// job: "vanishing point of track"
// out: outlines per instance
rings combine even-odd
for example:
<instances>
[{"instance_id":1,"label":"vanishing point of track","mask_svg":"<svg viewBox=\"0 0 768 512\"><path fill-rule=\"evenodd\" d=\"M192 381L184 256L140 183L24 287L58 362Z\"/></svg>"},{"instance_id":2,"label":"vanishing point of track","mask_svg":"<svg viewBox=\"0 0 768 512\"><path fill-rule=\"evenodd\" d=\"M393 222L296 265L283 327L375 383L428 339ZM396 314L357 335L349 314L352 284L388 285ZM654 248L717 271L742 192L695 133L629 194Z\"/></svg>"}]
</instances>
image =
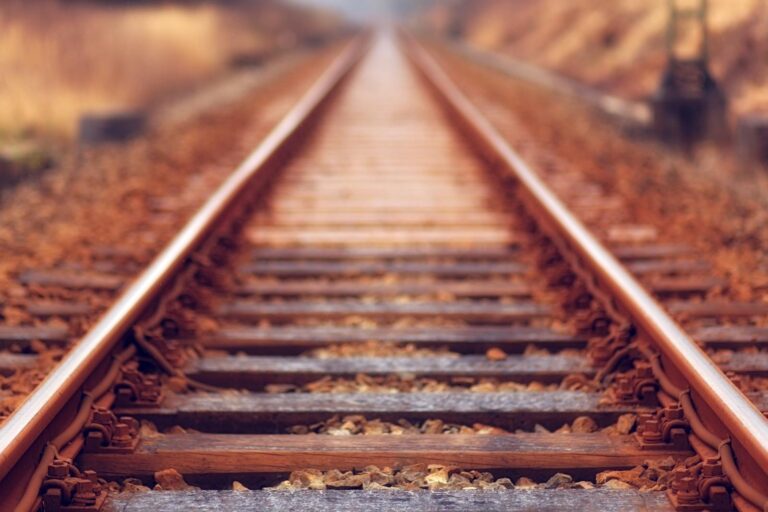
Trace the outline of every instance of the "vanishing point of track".
<instances>
[{"instance_id":1,"label":"vanishing point of track","mask_svg":"<svg viewBox=\"0 0 768 512\"><path fill-rule=\"evenodd\" d=\"M743 394L720 368L665 311L653 294L696 295L696 285L650 286L637 280L644 271L676 267L668 258L686 249L643 245L605 248L578 220L482 116L420 44L406 35L354 40L299 103L191 219L179 233L0 428L0 508L74 511L219 509L396 510L564 509L613 510L762 510L768 505L768 425L765 398ZM673 476L648 492L597 482L594 489L577 489L574 481L592 482L599 473L656 464ZM170 469L200 489L109 494L106 483L136 478L149 485ZM326 488L326 492L227 491L236 480L252 490L276 485L294 471L287 486ZM74 315L76 307L58 304L39 314Z\"/></svg>"}]
</instances>

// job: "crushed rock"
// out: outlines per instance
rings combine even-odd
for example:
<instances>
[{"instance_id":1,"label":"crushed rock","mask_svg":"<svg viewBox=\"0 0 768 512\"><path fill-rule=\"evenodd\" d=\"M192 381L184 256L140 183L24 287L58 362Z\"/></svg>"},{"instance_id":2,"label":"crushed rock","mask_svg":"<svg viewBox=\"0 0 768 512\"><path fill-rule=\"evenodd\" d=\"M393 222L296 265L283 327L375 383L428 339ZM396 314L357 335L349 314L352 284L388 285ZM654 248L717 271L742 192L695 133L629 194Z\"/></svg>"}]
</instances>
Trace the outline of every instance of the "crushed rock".
<instances>
[{"instance_id":1,"label":"crushed rock","mask_svg":"<svg viewBox=\"0 0 768 512\"><path fill-rule=\"evenodd\" d=\"M582 374L573 374L566 376L560 384L551 383L547 384L535 381L524 383L500 380L494 378L456 377L446 380L427 378L418 378L410 375L394 374L383 376L372 376L364 374L357 374L354 379L346 378L336 378L328 376L303 385L283 384L267 384L264 390L269 393L287 393L298 392L321 393L390 393L413 392L464 392L483 393L506 392L550 392L559 390L593 392L600 390L600 385Z\"/></svg>"},{"instance_id":2,"label":"crushed rock","mask_svg":"<svg viewBox=\"0 0 768 512\"><path fill-rule=\"evenodd\" d=\"M425 378L412 378L400 375L374 376L359 374L353 379L343 378L324 377L316 381L299 386L285 385L266 385L265 390L269 393L303 392L316 393L393 393L416 392L428 393L451 392L468 392L481 393L526 391L531 392L556 391L560 387L556 384L544 384L537 382L521 383L482 378L454 378L447 381Z\"/></svg>"},{"instance_id":3,"label":"crushed rock","mask_svg":"<svg viewBox=\"0 0 768 512\"><path fill-rule=\"evenodd\" d=\"M402 435L425 434L463 434L494 435L507 434L508 431L494 426L477 423L471 425L463 425L445 422L439 419L431 419L418 423L412 423L406 420L402 419L397 422L389 422L378 419L369 420L361 415L336 416L325 421L309 425L297 425L288 429L289 433L298 435L309 434L340 435Z\"/></svg>"},{"instance_id":4,"label":"crushed rock","mask_svg":"<svg viewBox=\"0 0 768 512\"><path fill-rule=\"evenodd\" d=\"M142 481L138 479L134 478L128 478L123 481L122 489L119 487L114 490L129 493L149 492L153 490L149 487L144 485Z\"/></svg>"},{"instance_id":5,"label":"crushed rock","mask_svg":"<svg viewBox=\"0 0 768 512\"><path fill-rule=\"evenodd\" d=\"M304 435L311 434L345 436L350 435L403 435L436 434L495 435L528 432L520 428L512 432L500 427L481 423L465 424L448 423L440 419L430 419L415 423L404 419L393 422L385 421L377 418L369 419L362 415L335 415L327 420L308 425L295 425L287 429L288 433L295 435ZM629 431L619 430L615 424L601 429L593 419L588 417L577 417L572 424L565 424L556 430L552 431L539 424L534 425L533 432L547 434L551 433L560 434L601 432L611 435L629 434Z\"/></svg>"},{"instance_id":6,"label":"crushed rock","mask_svg":"<svg viewBox=\"0 0 768 512\"><path fill-rule=\"evenodd\" d=\"M32 343L30 347L38 356L34 367L30 368L17 369L14 373L8 376L0 376L0 420L11 414L27 396L48 374L58 363L65 353L65 349L61 347L48 347L43 343L38 341Z\"/></svg>"},{"instance_id":7,"label":"crushed rock","mask_svg":"<svg viewBox=\"0 0 768 512\"><path fill-rule=\"evenodd\" d=\"M156 483L154 490L178 491L193 490L199 490L198 487L191 486L186 483L182 475L176 470L171 468L159 471L154 473L154 478Z\"/></svg>"},{"instance_id":8,"label":"crushed rock","mask_svg":"<svg viewBox=\"0 0 768 512\"><path fill-rule=\"evenodd\" d=\"M486 358L491 361L501 361L507 359L507 355L501 348L494 347L487 350L486 354Z\"/></svg>"},{"instance_id":9,"label":"crushed rock","mask_svg":"<svg viewBox=\"0 0 768 512\"><path fill-rule=\"evenodd\" d=\"M396 489L409 491L426 490L504 490L569 489L588 490L597 488L616 489L638 489L642 491L662 491L667 489L679 471L696 463L698 459L694 457L679 462L669 457L664 459L647 461L643 465L627 470L615 470L598 473L594 481L578 481L567 473L556 473L542 482L523 476L514 481L505 477L497 478L490 472L463 469L440 465L414 464L398 469L370 465L360 470L351 471L306 469L291 472L289 478L265 490L278 491L317 490L351 490L355 489L372 490ZM155 485L152 489L133 477L126 479L120 484L113 482L108 483L111 492L136 492L193 490L200 489L186 483L182 475L175 468L155 472ZM238 481L232 481L231 490L242 492L250 489Z\"/></svg>"},{"instance_id":10,"label":"crushed rock","mask_svg":"<svg viewBox=\"0 0 768 512\"><path fill-rule=\"evenodd\" d=\"M644 491L662 491L669 488L677 472L682 470L693 461L676 461L671 456L663 459L649 460L641 465L628 470L614 470L598 473L595 480L598 485L614 489L625 489L634 488Z\"/></svg>"},{"instance_id":11,"label":"crushed rock","mask_svg":"<svg viewBox=\"0 0 768 512\"><path fill-rule=\"evenodd\" d=\"M247 491L250 489L241 483L237 481L233 481L232 485L232 489L233 491L242 492Z\"/></svg>"},{"instance_id":12,"label":"crushed rock","mask_svg":"<svg viewBox=\"0 0 768 512\"><path fill-rule=\"evenodd\" d=\"M335 489L362 489L366 490L397 489L413 491L420 490L456 490L469 489L502 490L514 488L514 483L508 478L495 478L490 472L466 471L439 465L416 464L396 470L386 467L369 466L360 471L343 471L335 470L323 471L310 469L291 472L289 479L268 490L278 491L308 489L316 490Z\"/></svg>"},{"instance_id":13,"label":"crushed rock","mask_svg":"<svg viewBox=\"0 0 768 512\"><path fill-rule=\"evenodd\" d=\"M344 489L362 489L367 490L396 489L412 491L423 490L494 490L499 491L513 489L574 489L587 490L601 487L610 488L635 488L630 484L612 477L601 484L588 481L577 481L570 475L563 473L556 473L543 482L538 482L528 477L520 477L515 481L505 477L497 478L491 473L472 470L467 470L439 465L416 464L397 469L386 467L368 466L361 470L349 471L330 470L326 471L311 469L295 471L291 473L288 479L273 487L266 489L277 491Z\"/></svg>"},{"instance_id":14,"label":"crushed rock","mask_svg":"<svg viewBox=\"0 0 768 512\"><path fill-rule=\"evenodd\" d=\"M260 140L289 109L332 58L336 49L321 50L320 57L286 72L262 85L235 104L206 113L205 124L195 119L122 145L83 150L78 147L61 154L57 165L35 180L26 181L7 190L0 205L0 242L7 256L0 261L0 298L3 323L10 325L40 325L19 306L35 296L66 298L81 297L101 311L114 300L112 294L66 291L52 287L20 286L16 278L19 273L31 269L54 269L63 263L92 269L97 247L127 248L130 255L126 267L141 266L175 234L179 222L183 222L251 149L253 140ZM46 367L33 370L23 370L0 381L0 421L14 410L51 369ZM100 315L94 314L84 318L54 319L48 324L64 324L77 339ZM176 208L166 216L174 221L162 224L152 203L172 197ZM36 342L32 347L38 354L49 348ZM258 105L273 105L280 108L263 109ZM232 138L232 132L244 135Z\"/></svg>"},{"instance_id":15,"label":"crushed rock","mask_svg":"<svg viewBox=\"0 0 768 512\"><path fill-rule=\"evenodd\" d=\"M413 344L402 344L384 343L374 340L363 343L347 343L331 345L306 352L304 356L322 359L363 357L431 357L435 356L448 357L460 357L458 353L452 352L446 348L430 348L418 347Z\"/></svg>"}]
</instances>

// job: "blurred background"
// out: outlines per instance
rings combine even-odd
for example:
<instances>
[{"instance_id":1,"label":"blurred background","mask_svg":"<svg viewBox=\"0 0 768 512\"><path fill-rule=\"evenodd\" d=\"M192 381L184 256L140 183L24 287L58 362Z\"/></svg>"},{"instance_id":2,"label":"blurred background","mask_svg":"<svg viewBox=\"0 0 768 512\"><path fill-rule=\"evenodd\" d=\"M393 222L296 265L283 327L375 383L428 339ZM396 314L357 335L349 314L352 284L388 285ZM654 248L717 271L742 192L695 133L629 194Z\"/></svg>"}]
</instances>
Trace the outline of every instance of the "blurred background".
<instances>
[{"instance_id":1,"label":"blurred background","mask_svg":"<svg viewBox=\"0 0 768 512\"><path fill-rule=\"evenodd\" d=\"M84 111L146 107L165 96L201 83L240 62L255 61L337 29L338 19L335 14L275 0L205 1L17 0L3 0L0 4L0 136L7 139L35 135L70 138L75 134L78 118Z\"/></svg>"},{"instance_id":2,"label":"blurred background","mask_svg":"<svg viewBox=\"0 0 768 512\"><path fill-rule=\"evenodd\" d=\"M420 30L449 37L478 49L520 59L628 99L644 99L656 90L667 57L665 43L668 21L668 0L154 0L3 0L0 4L0 141L15 141L32 138L65 141L74 139L83 112L151 108L168 96L201 85L239 65L255 63L299 45L317 43L355 22L400 18ZM768 88L764 86L768 69L768 12L766 0L709 0L710 68L729 98L729 107L735 116L768 110Z\"/></svg>"},{"instance_id":3,"label":"blurred background","mask_svg":"<svg viewBox=\"0 0 768 512\"><path fill-rule=\"evenodd\" d=\"M478 47L507 53L626 96L641 98L651 93L657 86L666 58L666 40L669 17L669 2L665 0L473 0L452 2L435 2L426 17L436 29L452 33ZM712 73L728 92L732 107L738 113L768 108L768 89L766 85L768 62L768 2L761 0L708 0L709 48ZM681 34L681 44L700 36L694 29ZM678 1L681 7L699 5L698 1Z\"/></svg>"}]
</instances>

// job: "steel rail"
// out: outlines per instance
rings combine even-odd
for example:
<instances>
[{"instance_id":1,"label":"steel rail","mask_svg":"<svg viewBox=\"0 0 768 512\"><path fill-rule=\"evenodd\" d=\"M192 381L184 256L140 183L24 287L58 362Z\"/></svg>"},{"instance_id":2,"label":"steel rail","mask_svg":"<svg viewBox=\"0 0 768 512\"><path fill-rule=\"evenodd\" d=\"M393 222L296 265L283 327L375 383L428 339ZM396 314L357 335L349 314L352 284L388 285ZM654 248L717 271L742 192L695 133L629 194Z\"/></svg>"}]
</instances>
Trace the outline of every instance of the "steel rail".
<instances>
[{"instance_id":1,"label":"steel rail","mask_svg":"<svg viewBox=\"0 0 768 512\"><path fill-rule=\"evenodd\" d=\"M259 145L221 185L145 270L116 301L111 307L0 427L0 480L4 478L64 406L81 388L92 371L111 351L193 253L215 230L233 204L249 189L249 185L299 136L304 126L318 114L360 59L365 49L366 39L361 36L348 45L310 89Z\"/></svg>"},{"instance_id":2,"label":"steel rail","mask_svg":"<svg viewBox=\"0 0 768 512\"><path fill-rule=\"evenodd\" d=\"M620 122L639 128L649 128L652 120L652 112L646 103L639 101L632 101L608 94L570 78L520 60L476 48L467 43L459 42L454 42L453 46L460 52L492 69L497 70L512 77L549 90L557 94L573 98L581 101L600 112Z\"/></svg>"},{"instance_id":3,"label":"steel rail","mask_svg":"<svg viewBox=\"0 0 768 512\"><path fill-rule=\"evenodd\" d=\"M412 38L405 34L405 43L412 61L460 127L482 150L482 154L514 178L532 206L551 232L547 234L563 241L581 258L621 307L632 319L640 334L652 341L681 374L690 386L716 414L733 439L737 441L764 473L768 474L768 420L665 311L662 307L593 234L579 221L547 186L533 169L509 144L454 83L431 55Z\"/></svg>"}]
</instances>

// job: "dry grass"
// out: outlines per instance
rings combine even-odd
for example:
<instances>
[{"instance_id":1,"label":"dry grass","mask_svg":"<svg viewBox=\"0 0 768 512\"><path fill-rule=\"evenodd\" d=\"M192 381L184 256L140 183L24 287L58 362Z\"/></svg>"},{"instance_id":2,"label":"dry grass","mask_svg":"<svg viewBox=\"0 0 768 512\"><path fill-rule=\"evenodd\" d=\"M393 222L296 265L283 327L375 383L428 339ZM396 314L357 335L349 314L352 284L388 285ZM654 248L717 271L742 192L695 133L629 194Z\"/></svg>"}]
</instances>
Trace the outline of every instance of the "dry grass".
<instances>
[{"instance_id":1,"label":"dry grass","mask_svg":"<svg viewBox=\"0 0 768 512\"><path fill-rule=\"evenodd\" d=\"M515 56L564 73L589 83L633 97L644 97L656 88L661 70L665 62L665 34L667 22L667 0L465 0L465 9L460 24L467 40L480 47L507 52ZM725 83L732 98L735 112L742 112L768 109L768 95L764 86L768 72L765 56L768 52L768 5L762 0L710 0L711 49L714 73Z\"/></svg>"},{"instance_id":2,"label":"dry grass","mask_svg":"<svg viewBox=\"0 0 768 512\"><path fill-rule=\"evenodd\" d=\"M141 108L168 94L222 72L234 55L264 51L292 41L287 9L270 1L260 2L247 13L213 4L116 6L46 0L31 2L3 0L0 10L0 137L16 137L28 134L67 137L74 133L78 117L85 111L110 109Z\"/></svg>"}]
</instances>

